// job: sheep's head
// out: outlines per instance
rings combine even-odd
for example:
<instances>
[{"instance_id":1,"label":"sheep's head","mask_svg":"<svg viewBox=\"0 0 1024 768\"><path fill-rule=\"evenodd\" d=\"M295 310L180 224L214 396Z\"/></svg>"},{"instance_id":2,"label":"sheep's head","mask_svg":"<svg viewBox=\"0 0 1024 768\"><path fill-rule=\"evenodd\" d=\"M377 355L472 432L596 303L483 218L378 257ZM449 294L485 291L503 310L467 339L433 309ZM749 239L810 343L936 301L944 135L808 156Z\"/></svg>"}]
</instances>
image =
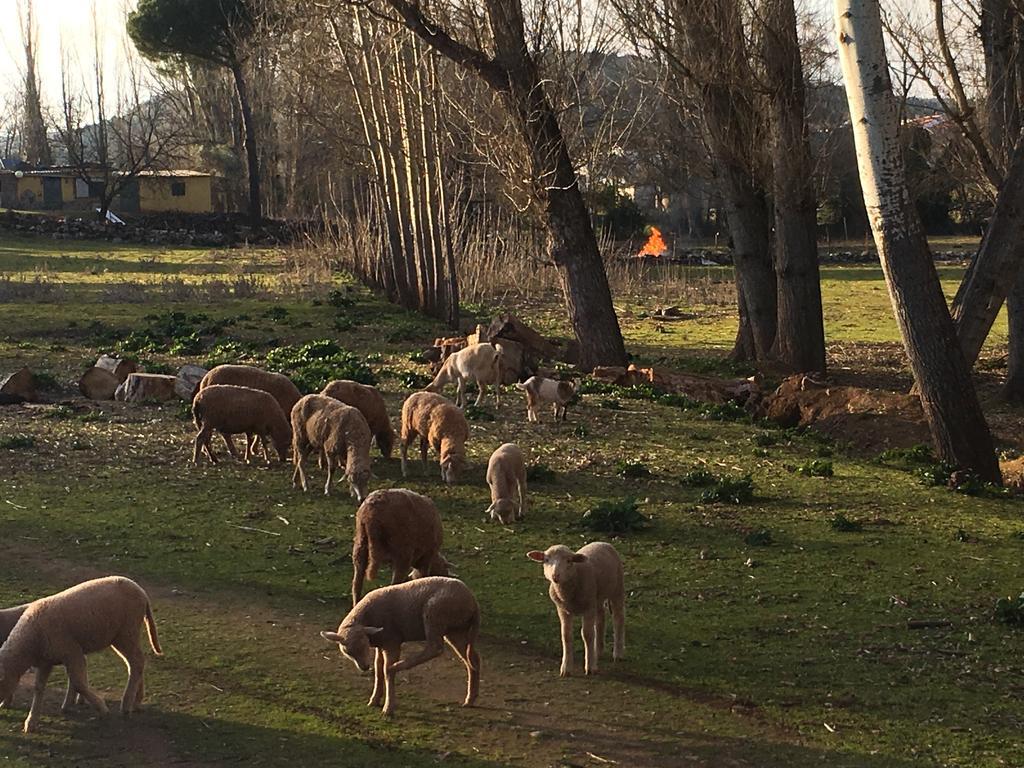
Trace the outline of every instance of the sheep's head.
<instances>
[{"instance_id":1,"label":"sheep's head","mask_svg":"<svg viewBox=\"0 0 1024 768\"><path fill-rule=\"evenodd\" d=\"M543 563L544 576L550 582L556 585L571 581L574 575L576 565L587 560L586 555L572 552L569 548L563 545L554 545L543 552L537 551L531 551L527 553L527 557L532 560Z\"/></svg>"},{"instance_id":2,"label":"sheep's head","mask_svg":"<svg viewBox=\"0 0 1024 768\"><path fill-rule=\"evenodd\" d=\"M441 472L444 482L449 485L456 484L464 467L465 460L463 456L459 454L446 454L441 461Z\"/></svg>"},{"instance_id":3,"label":"sheep's head","mask_svg":"<svg viewBox=\"0 0 1024 768\"><path fill-rule=\"evenodd\" d=\"M431 560L426 572L420 570L415 568L410 572L410 578L415 579L422 578L428 576L441 576L446 577L450 575L451 565L440 553L436 553Z\"/></svg>"},{"instance_id":4,"label":"sheep's head","mask_svg":"<svg viewBox=\"0 0 1024 768\"><path fill-rule=\"evenodd\" d=\"M494 502L488 508L485 513L489 515L490 522L496 520L504 525L512 522L515 518L515 506L512 499L504 498Z\"/></svg>"},{"instance_id":5,"label":"sheep's head","mask_svg":"<svg viewBox=\"0 0 1024 768\"><path fill-rule=\"evenodd\" d=\"M372 668L375 654L373 641L384 629L354 624L340 626L337 632L325 631L320 633L324 639L338 644L342 655L349 659L362 671L367 671Z\"/></svg>"},{"instance_id":6,"label":"sheep's head","mask_svg":"<svg viewBox=\"0 0 1024 768\"><path fill-rule=\"evenodd\" d=\"M371 476L371 470L367 467L366 469L356 470L348 476L351 494L356 498L357 503L361 503L367 495L368 486Z\"/></svg>"},{"instance_id":7,"label":"sheep's head","mask_svg":"<svg viewBox=\"0 0 1024 768\"><path fill-rule=\"evenodd\" d=\"M0 669L0 706L9 706L13 700L13 696L19 681L18 678L8 674L1 666Z\"/></svg>"}]
</instances>

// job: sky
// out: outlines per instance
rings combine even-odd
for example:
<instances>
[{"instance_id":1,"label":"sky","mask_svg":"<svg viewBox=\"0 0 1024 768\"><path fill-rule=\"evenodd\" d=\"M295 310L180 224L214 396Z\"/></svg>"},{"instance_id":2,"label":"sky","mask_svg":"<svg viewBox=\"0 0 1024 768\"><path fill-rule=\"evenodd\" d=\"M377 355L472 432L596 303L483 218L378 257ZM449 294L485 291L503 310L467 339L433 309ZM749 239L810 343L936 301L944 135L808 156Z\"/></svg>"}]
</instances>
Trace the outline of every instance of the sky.
<instances>
[{"instance_id":1,"label":"sky","mask_svg":"<svg viewBox=\"0 0 1024 768\"><path fill-rule=\"evenodd\" d=\"M60 93L62 51L77 58L82 72L91 72L94 63L92 34L92 0L32 0L38 32L37 64L43 92L44 103L52 105L59 103ZM18 6L26 0L0 0L0 103L9 97L15 83L20 83L24 76L24 55L18 24ZM124 44L128 42L124 22L127 4L134 5L133 0L94 0L106 70L111 82L116 78L116 72L124 63Z\"/></svg>"}]
</instances>

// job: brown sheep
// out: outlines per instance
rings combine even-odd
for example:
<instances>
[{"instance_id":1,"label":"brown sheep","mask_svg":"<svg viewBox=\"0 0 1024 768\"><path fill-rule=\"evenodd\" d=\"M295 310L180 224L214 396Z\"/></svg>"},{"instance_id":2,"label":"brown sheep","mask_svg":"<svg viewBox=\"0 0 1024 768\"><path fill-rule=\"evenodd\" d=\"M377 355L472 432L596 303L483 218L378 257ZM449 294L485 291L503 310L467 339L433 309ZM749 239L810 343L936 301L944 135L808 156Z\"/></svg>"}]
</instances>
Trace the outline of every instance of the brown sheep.
<instances>
[{"instance_id":1,"label":"brown sheep","mask_svg":"<svg viewBox=\"0 0 1024 768\"><path fill-rule=\"evenodd\" d=\"M294 404L301 397L301 393L288 377L279 373L269 372L253 366L233 364L224 364L216 366L205 374L198 384L197 393L212 384L223 384L249 387L267 392L275 398L287 419ZM225 441L231 454L237 457L236 450L232 439L225 435ZM250 440L249 451L255 450L255 440Z\"/></svg>"},{"instance_id":2,"label":"brown sheep","mask_svg":"<svg viewBox=\"0 0 1024 768\"><path fill-rule=\"evenodd\" d=\"M420 438L421 461L427 463L428 447L432 447L439 452L441 472L444 483L455 484L465 464L465 445L469 433L468 424L462 411L441 395L429 392L418 392L409 396L403 404L401 416L401 453L403 477L407 475L407 456L409 446L416 437Z\"/></svg>"},{"instance_id":3,"label":"brown sheep","mask_svg":"<svg viewBox=\"0 0 1024 768\"><path fill-rule=\"evenodd\" d=\"M234 434L246 434L245 461L249 461L251 444L258 437L270 437L281 461L285 461L291 438L291 428L277 401L265 391L240 386L216 384L202 389L197 393L192 405L195 425L199 430L195 438L193 462L198 464L200 452L204 451L213 463L218 462L210 444L213 431L219 431L234 454L230 436Z\"/></svg>"},{"instance_id":4,"label":"brown sheep","mask_svg":"<svg viewBox=\"0 0 1024 768\"><path fill-rule=\"evenodd\" d=\"M449 575L448 562L439 554L443 536L440 516L434 504L429 498L406 489L377 490L365 498L356 513L352 557L354 572L352 587L353 606L361 599L364 579L374 580L381 565L389 563L392 567L392 584L401 583L410 577L410 569L414 569L412 577Z\"/></svg>"},{"instance_id":5,"label":"brown sheep","mask_svg":"<svg viewBox=\"0 0 1024 768\"><path fill-rule=\"evenodd\" d=\"M365 418L382 456L390 458L395 438L395 434L389 418L385 401L380 392L374 387L347 380L335 380L326 385L321 394L338 400L359 410Z\"/></svg>"},{"instance_id":6,"label":"brown sheep","mask_svg":"<svg viewBox=\"0 0 1024 768\"><path fill-rule=\"evenodd\" d=\"M325 395L307 395L300 399L293 408L291 418L293 440L292 449L294 466L293 485L301 485L304 492L307 488L303 462L312 451L318 452L328 472L324 493L329 495L335 466L344 466L352 495L360 502L365 496L371 473L369 455L371 435L365 420L358 410Z\"/></svg>"}]
</instances>

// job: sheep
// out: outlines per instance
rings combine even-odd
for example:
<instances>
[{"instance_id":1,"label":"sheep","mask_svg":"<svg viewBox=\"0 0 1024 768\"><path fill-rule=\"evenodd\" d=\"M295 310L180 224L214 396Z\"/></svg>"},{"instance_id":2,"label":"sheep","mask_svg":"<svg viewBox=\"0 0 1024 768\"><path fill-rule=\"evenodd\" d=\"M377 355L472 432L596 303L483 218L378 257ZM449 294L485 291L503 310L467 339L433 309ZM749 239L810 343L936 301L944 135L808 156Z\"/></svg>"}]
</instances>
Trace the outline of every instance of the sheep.
<instances>
[{"instance_id":1,"label":"sheep","mask_svg":"<svg viewBox=\"0 0 1024 768\"><path fill-rule=\"evenodd\" d=\"M567 406L576 393L576 385L571 382L554 380L538 376L532 376L524 382L516 383L516 387L525 391L527 400L528 420L532 422L539 422L538 407L548 403L553 405L555 420L566 421Z\"/></svg>"},{"instance_id":2,"label":"sheep","mask_svg":"<svg viewBox=\"0 0 1024 768\"><path fill-rule=\"evenodd\" d=\"M292 438L292 451L294 467L292 480L293 486L300 485L303 491L307 490L303 461L314 450L318 451L327 471L324 493L329 496L334 467L344 465L351 493L359 503L365 497L371 473L369 451L372 437L366 421L357 409L323 395L306 395L297 402L291 412Z\"/></svg>"},{"instance_id":3,"label":"sheep","mask_svg":"<svg viewBox=\"0 0 1024 768\"><path fill-rule=\"evenodd\" d=\"M24 612L30 606L29 602L21 605L6 609L0 609L0 647L4 644ZM70 702L72 696L75 696L76 702L80 700L80 695L73 694L73 688L69 681L64 703L65 709ZM0 708L13 706L13 692L11 696L8 700L0 700Z\"/></svg>"},{"instance_id":4,"label":"sheep","mask_svg":"<svg viewBox=\"0 0 1024 768\"><path fill-rule=\"evenodd\" d=\"M399 671L413 668L440 655L446 642L465 665L468 673L467 694L462 706L471 706L478 697L481 663L476 647L480 623L479 606L471 590L459 579L432 576L371 591L357 603L343 620L336 632L325 631L320 633L323 638L339 645L342 654L363 671L374 668L374 687L368 706L380 706L383 700L382 714L386 717L393 715L395 703L395 675ZM422 650L406 659L400 659L402 644L410 641L426 641Z\"/></svg>"},{"instance_id":5,"label":"sheep","mask_svg":"<svg viewBox=\"0 0 1024 768\"><path fill-rule=\"evenodd\" d=\"M383 458L390 458L395 438L395 434L387 410L387 406L381 393L374 387L347 380L334 380L324 387L321 394L338 400L359 410L365 418Z\"/></svg>"},{"instance_id":6,"label":"sheep","mask_svg":"<svg viewBox=\"0 0 1024 768\"><path fill-rule=\"evenodd\" d=\"M377 490L366 497L356 512L352 557L354 572L352 584L352 602L355 606L362 595L364 579L374 580L381 564L390 563L392 567L392 585L409 579L410 568L414 569L411 577L432 576L449 576L448 563L440 553L443 536L440 516L435 505L429 498L406 489Z\"/></svg>"},{"instance_id":7,"label":"sheep","mask_svg":"<svg viewBox=\"0 0 1024 768\"><path fill-rule=\"evenodd\" d=\"M499 396L502 378L502 359L503 353L499 344L479 343L467 347L449 356L442 365L431 384L425 388L427 392L441 393L447 384L454 383L457 387L456 405L463 409L466 404L465 390L467 381L475 381L478 386L478 395L474 405L480 406L486 394L486 385L493 384L495 405L499 405Z\"/></svg>"},{"instance_id":8,"label":"sheep","mask_svg":"<svg viewBox=\"0 0 1024 768\"><path fill-rule=\"evenodd\" d=\"M224 364L216 366L206 373L198 384L196 392L215 384L224 384L249 387L267 392L275 398L286 418L290 413L292 408L301 396L300 392L286 375L270 372L249 365ZM237 455L233 440L230 436L224 434L224 439L230 453L237 458ZM248 442L247 454L255 448L256 439L250 438Z\"/></svg>"},{"instance_id":9,"label":"sheep","mask_svg":"<svg viewBox=\"0 0 1024 768\"><path fill-rule=\"evenodd\" d=\"M469 433L468 424L463 413L443 396L429 392L418 392L409 396L403 404L401 414L401 461L403 477L407 476L407 458L409 445L419 435L421 460L427 463L428 445L439 451L442 479L449 485L456 483L465 463L465 445Z\"/></svg>"},{"instance_id":10,"label":"sheep","mask_svg":"<svg viewBox=\"0 0 1024 768\"><path fill-rule=\"evenodd\" d=\"M201 450L205 452L213 464L219 462L211 447L210 442L214 429L221 433L232 452L236 453L229 435L241 433L246 435L245 462L249 461L253 442L258 437L270 436L281 463L285 461L291 439L291 428L277 401L265 391L236 385L215 384L206 387L197 393L192 404L195 425L199 430L194 441L193 463L198 464ZM269 450L266 457L269 463Z\"/></svg>"},{"instance_id":11,"label":"sheep","mask_svg":"<svg viewBox=\"0 0 1024 768\"><path fill-rule=\"evenodd\" d=\"M36 667L34 694L24 726L26 734L35 728L46 683L54 665L63 665L68 673L69 685L62 712L69 707L72 691L82 695L101 714L107 714L107 705L89 686L86 673L86 655L112 646L128 666L128 681L121 700L121 711L127 717L143 700L145 656L139 645L139 625L145 622L150 644L155 654L162 655L149 598L139 585L125 577L111 576L85 582L57 594L30 603L0 650L0 700L9 701L23 674L31 667Z\"/></svg>"},{"instance_id":12,"label":"sheep","mask_svg":"<svg viewBox=\"0 0 1024 768\"><path fill-rule=\"evenodd\" d=\"M598 660L604 648L605 604L610 607L614 623L613 660L622 658L624 651L624 587L622 561L613 546L604 542L592 542L575 553L563 545L555 545L542 552L534 550L527 553L527 558L544 564L544 574L549 582L549 595L556 608L561 628L562 654L560 677L570 676L574 666L572 633L573 617L578 614L583 616L582 634L585 650L585 673L589 675L598 672Z\"/></svg>"},{"instance_id":13,"label":"sheep","mask_svg":"<svg viewBox=\"0 0 1024 768\"><path fill-rule=\"evenodd\" d=\"M524 518L526 507L526 471L522 452L518 446L513 443L505 443L493 452L488 463L486 479L490 489L492 502L486 511L491 521L498 520L502 525ZM514 487L518 494L518 507L514 507L513 496Z\"/></svg>"}]
</instances>

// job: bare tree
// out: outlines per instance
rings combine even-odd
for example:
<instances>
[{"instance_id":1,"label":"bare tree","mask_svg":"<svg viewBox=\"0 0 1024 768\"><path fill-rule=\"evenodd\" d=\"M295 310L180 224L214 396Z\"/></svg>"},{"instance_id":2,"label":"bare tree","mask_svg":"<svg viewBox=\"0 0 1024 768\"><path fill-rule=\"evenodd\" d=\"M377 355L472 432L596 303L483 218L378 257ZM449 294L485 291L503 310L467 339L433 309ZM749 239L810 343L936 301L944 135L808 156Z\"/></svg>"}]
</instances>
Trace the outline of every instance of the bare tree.
<instances>
[{"instance_id":1,"label":"bare tree","mask_svg":"<svg viewBox=\"0 0 1024 768\"><path fill-rule=\"evenodd\" d=\"M36 69L36 42L37 32L33 12L33 0L26 0L24 7L19 1L18 7L20 24L25 55L25 72L23 98L22 147L23 160L32 166L45 167L54 164L42 110L39 80Z\"/></svg>"},{"instance_id":2,"label":"bare tree","mask_svg":"<svg viewBox=\"0 0 1024 768\"><path fill-rule=\"evenodd\" d=\"M1001 478L991 438L959 342L919 220L908 191L899 133L898 108L891 88L878 0L836 0L835 8L840 60L847 94L865 203L895 314L939 459L972 471L984 480L999 482Z\"/></svg>"}]
</instances>

